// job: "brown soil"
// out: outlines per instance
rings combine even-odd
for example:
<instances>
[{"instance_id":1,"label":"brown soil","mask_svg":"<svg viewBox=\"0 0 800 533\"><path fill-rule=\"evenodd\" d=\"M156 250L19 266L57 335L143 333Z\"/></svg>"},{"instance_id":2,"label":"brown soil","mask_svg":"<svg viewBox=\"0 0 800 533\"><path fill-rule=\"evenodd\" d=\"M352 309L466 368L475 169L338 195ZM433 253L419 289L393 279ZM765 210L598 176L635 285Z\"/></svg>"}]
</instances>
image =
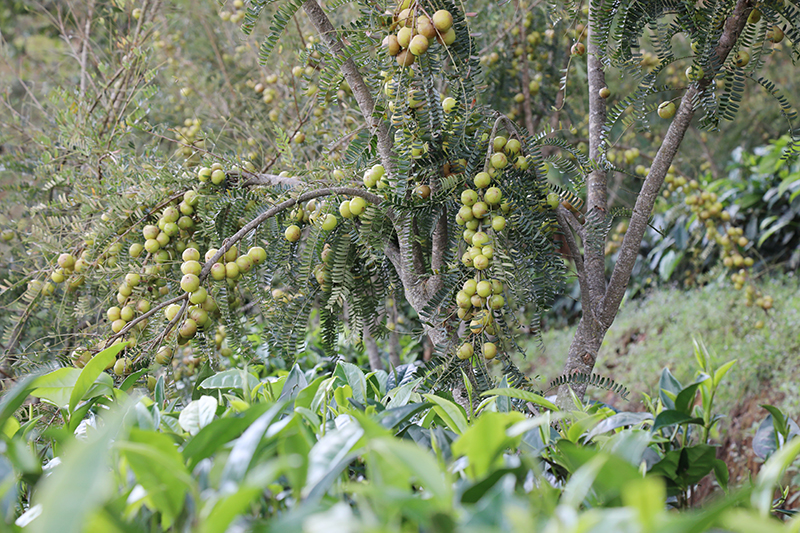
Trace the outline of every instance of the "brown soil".
<instances>
[{"instance_id":1,"label":"brown soil","mask_svg":"<svg viewBox=\"0 0 800 533\"><path fill-rule=\"evenodd\" d=\"M746 397L721 421L723 431L720 437L722 441L717 453L717 458L723 460L729 468L729 486L741 486L746 483L749 478L754 478L758 473L763 461L754 454L752 447L752 441L758 426L768 413L760 405L765 404L778 405L784 397L783 393L772 390L765 385L758 394ZM694 502L702 502L721 490L712 474L705 478L698 486L694 498Z\"/></svg>"}]
</instances>

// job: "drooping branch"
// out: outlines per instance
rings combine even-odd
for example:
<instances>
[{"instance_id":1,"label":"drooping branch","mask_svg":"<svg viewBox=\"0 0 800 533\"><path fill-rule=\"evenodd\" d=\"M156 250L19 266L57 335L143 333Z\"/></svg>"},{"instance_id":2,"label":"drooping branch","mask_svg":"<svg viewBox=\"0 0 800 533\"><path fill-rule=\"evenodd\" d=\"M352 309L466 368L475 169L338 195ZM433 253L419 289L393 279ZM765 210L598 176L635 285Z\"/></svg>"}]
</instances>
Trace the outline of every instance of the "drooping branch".
<instances>
[{"instance_id":1,"label":"drooping branch","mask_svg":"<svg viewBox=\"0 0 800 533\"><path fill-rule=\"evenodd\" d=\"M233 246L266 220L299 203L324 196L339 195L359 196L373 204L377 205L383 202L382 197L359 188L345 187L330 187L307 192L286 200L274 206L253 219L232 236L224 241L215 255L206 262L198 276L201 282L207 278L213 265Z\"/></svg>"},{"instance_id":2,"label":"drooping branch","mask_svg":"<svg viewBox=\"0 0 800 533\"><path fill-rule=\"evenodd\" d=\"M218 262L226 252L262 223L299 203L323 196L338 195L360 196L371 203L377 205L383 201L382 197L361 189L346 187L332 187L307 192L287 200L269 209L246 224L236 233L224 241L217 252L204 265L198 277L201 283L207 279L214 264ZM108 338L109 343L123 336L139 323L153 315L160 310L168 306L183 301L181 310L178 315L182 315L187 306L188 293L184 293L158 305L127 323L119 332ZM159 338L163 338L175 325L177 321L173 320L162 333Z\"/></svg>"}]
</instances>

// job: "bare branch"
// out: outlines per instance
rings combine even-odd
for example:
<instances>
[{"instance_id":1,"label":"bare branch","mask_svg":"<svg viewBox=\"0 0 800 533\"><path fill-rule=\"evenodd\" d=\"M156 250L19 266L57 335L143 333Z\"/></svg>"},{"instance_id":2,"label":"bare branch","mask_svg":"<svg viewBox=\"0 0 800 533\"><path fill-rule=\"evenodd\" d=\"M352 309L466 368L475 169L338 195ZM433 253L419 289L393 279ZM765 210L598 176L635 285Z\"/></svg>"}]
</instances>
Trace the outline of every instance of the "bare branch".
<instances>
[{"instance_id":1,"label":"bare branch","mask_svg":"<svg viewBox=\"0 0 800 533\"><path fill-rule=\"evenodd\" d=\"M530 82L530 78L527 59L527 54L522 54L520 58L520 69L522 81L522 90L523 100L522 104L525 122L525 126L530 135L534 133L534 123L531 105ZM527 43L526 29L524 20L521 16L518 21L518 27L520 34L520 39L522 43ZM520 5L519 0L516 1L516 10L520 12Z\"/></svg>"},{"instance_id":2,"label":"bare branch","mask_svg":"<svg viewBox=\"0 0 800 533\"><path fill-rule=\"evenodd\" d=\"M431 267L435 274L440 271L444 266L444 257L445 253L448 248L448 218L446 209L443 209L433 233L431 257Z\"/></svg>"}]
</instances>

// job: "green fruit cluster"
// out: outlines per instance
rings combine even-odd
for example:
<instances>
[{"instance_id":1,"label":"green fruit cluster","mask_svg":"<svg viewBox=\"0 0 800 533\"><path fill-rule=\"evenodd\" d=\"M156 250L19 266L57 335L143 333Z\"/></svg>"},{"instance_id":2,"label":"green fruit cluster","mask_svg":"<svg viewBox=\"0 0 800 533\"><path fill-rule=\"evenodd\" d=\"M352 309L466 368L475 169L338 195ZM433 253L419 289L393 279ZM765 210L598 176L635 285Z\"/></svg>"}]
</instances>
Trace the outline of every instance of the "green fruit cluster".
<instances>
[{"instance_id":1,"label":"green fruit cluster","mask_svg":"<svg viewBox=\"0 0 800 533\"><path fill-rule=\"evenodd\" d=\"M505 305L504 288L502 283L490 275L495 255L495 245L508 224L505 216L511 211L511 204L505 200L500 186L504 169L509 166L509 160L513 160L518 168L527 167L527 160L521 152L522 146L518 139L496 136L491 142L489 156L483 170L473 176L472 187L466 188L460 195L461 206L454 221L463 228L463 239L467 247L461 258L462 264L471 271L471 277L465 281L456 295L457 315L461 320L469 323L468 338L457 350L456 355L461 359L470 359L475 353L481 353L486 360L493 359L498 352L494 337L498 334L493 312L500 312ZM476 352L476 341L483 339L480 346Z\"/></svg>"},{"instance_id":2,"label":"green fruit cluster","mask_svg":"<svg viewBox=\"0 0 800 533\"><path fill-rule=\"evenodd\" d=\"M292 211L289 218L296 223L290 225L285 229L284 236L286 240L292 243L299 241L302 235L302 224L310 223L320 228L325 231L331 231L338 226L338 218L332 213L326 212L326 203L312 199L300 205ZM344 217L345 215L340 205L340 212Z\"/></svg>"},{"instance_id":3,"label":"green fruit cluster","mask_svg":"<svg viewBox=\"0 0 800 533\"><path fill-rule=\"evenodd\" d=\"M410 67L415 62L416 58L425 54L430 46L436 41L447 47L455 42L456 34L453 24L453 18L450 12L444 9L436 11L431 15L413 0L404 0L396 7L393 26L397 33L391 33L383 40L383 45L390 56L394 57L398 65L402 67Z\"/></svg>"}]
</instances>

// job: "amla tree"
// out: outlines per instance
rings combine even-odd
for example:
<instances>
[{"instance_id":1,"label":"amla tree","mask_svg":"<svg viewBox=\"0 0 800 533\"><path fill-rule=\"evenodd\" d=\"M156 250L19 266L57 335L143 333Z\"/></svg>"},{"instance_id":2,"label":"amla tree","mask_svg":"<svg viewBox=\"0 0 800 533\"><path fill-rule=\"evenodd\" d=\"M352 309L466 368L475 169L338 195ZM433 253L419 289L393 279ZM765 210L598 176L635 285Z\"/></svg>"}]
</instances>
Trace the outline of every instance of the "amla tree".
<instances>
[{"instance_id":1,"label":"amla tree","mask_svg":"<svg viewBox=\"0 0 800 533\"><path fill-rule=\"evenodd\" d=\"M235 168L217 163L194 141L199 125L186 124L182 149L197 170L169 175L179 190L127 219L127 228L109 228L96 221L98 237L85 245L86 257L60 256L54 276L77 292L91 269L118 256L123 243L127 248L114 306L107 310L113 333L107 341L134 340L118 372L125 375L155 359L168 362L174 344L193 343L213 357L224 355L215 323L223 323L235 354L250 356L253 314L241 313L244 299L255 299L267 326L262 329L270 352L292 357L303 344L311 311L318 308L323 338L332 354L345 321L369 343L381 330L386 297L398 286L419 317L422 331L436 346L428 382L451 391L467 409L474 393L495 386L490 366L496 360L512 386L527 386L528 380L511 361L521 308L537 317L563 287L566 269L555 242L559 233L580 284L583 313L561 380L560 401L569 402L568 386L582 396L599 348L623 298L649 217L685 133L696 114L702 126L712 129L734 117L746 77L768 88L791 120L787 105L770 83L753 75L779 33L797 43L800 11L794 3L738 1L731 0L697 4L666 2L603 2L551 6L551 15L563 16L577 42L560 50L555 42L551 56L573 54L572 68L582 68L586 53L589 111L588 157L551 128L534 134L479 102L485 87L468 18L460 6L446 1L405 1L395 5L361 3L358 18L336 28L328 17L341 3L321 7L315 0L280 3L259 54L267 62L291 18L303 10L323 41L306 52L313 64L296 75L317 75L318 105L333 107L348 96L340 87L344 81L360 111L367 129L355 132L343 158L323 157L296 177L273 175L246 164ZM613 128L654 117L666 87L658 83L665 66L680 61L689 67L679 103L630 212L609 207L607 173L614 168L605 156ZM613 218L624 214L631 219L610 278L606 276L604 247ZM609 108L604 70L614 67L639 82L633 93ZM534 83L523 70L523 113L529 129L540 125L530 105ZM547 182L548 165L575 175L579 184L571 191ZM254 0L240 17L245 33L253 32L266 2ZM661 62L645 70L638 56L646 32ZM291 145L304 142L301 132L276 140L280 152L291 158ZM692 43L692 58L676 58L671 47L682 38ZM50 284L30 285L30 299L54 292ZM140 11L136 29L147 26L151 11ZM75 350L80 362L101 346ZM168 300L169 287L180 280L181 292ZM149 319L166 310L167 325Z\"/></svg>"}]
</instances>

